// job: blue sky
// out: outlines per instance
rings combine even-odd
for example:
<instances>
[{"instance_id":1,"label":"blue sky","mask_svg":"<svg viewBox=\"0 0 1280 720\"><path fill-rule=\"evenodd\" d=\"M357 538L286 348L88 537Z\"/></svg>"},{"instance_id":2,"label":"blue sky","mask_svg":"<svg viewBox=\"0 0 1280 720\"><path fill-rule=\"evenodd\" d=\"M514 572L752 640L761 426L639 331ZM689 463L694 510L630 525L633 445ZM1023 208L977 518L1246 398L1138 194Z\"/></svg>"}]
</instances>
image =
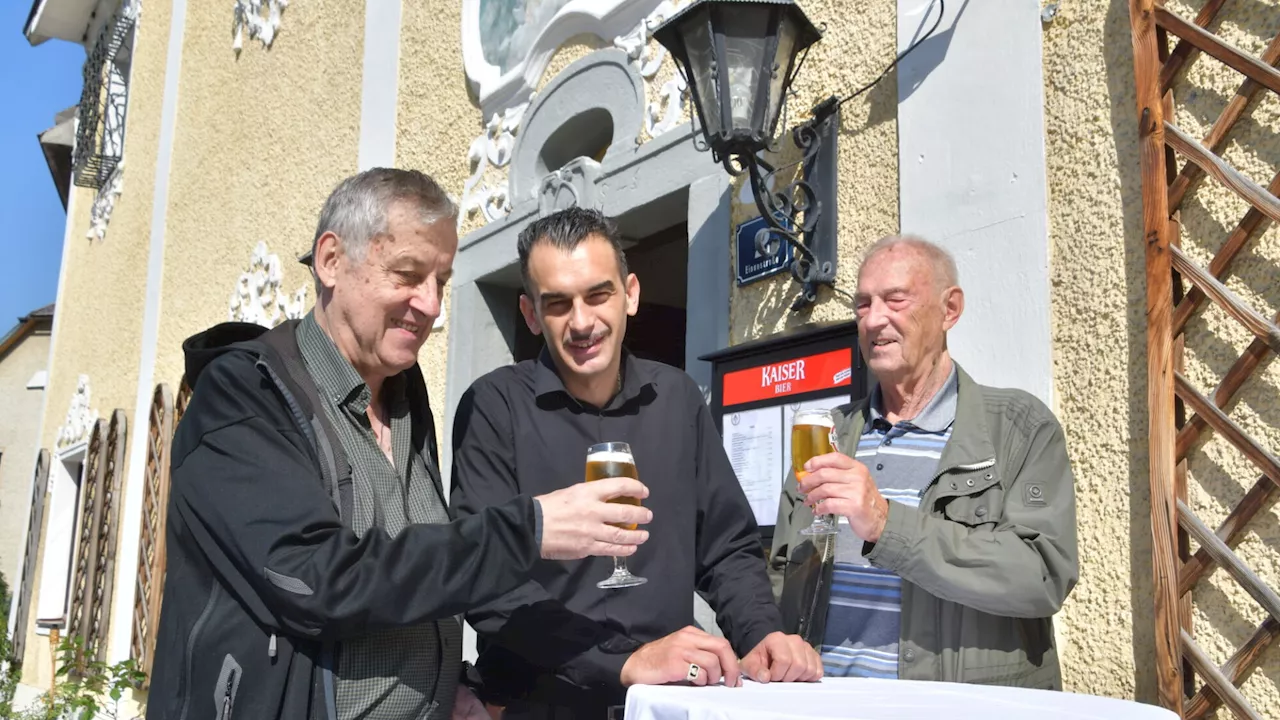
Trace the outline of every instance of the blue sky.
<instances>
[{"instance_id":1,"label":"blue sky","mask_svg":"<svg viewBox=\"0 0 1280 720\"><path fill-rule=\"evenodd\" d=\"M16 324L17 317L56 300L57 282L66 217L36 136L53 124L54 114L78 102L84 53L81 46L55 39L31 48L22 32L30 7L30 0L6 0L0 3L0 87L5 88L5 101L0 117L0 259L0 337Z\"/></svg>"}]
</instances>

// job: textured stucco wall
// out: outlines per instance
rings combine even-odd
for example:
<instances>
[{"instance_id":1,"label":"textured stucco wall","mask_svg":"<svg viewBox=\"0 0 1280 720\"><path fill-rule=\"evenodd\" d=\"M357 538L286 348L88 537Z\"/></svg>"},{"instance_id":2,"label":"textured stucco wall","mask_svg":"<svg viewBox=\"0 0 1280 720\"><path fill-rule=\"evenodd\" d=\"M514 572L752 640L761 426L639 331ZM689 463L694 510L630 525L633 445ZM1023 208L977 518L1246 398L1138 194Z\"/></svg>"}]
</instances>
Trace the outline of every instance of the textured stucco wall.
<instances>
[{"instance_id":1,"label":"textured stucco wall","mask_svg":"<svg viewBox=\"0 0 1280 720\"><path fill-rule=\"evenodd\" d=\"M838 288L851 293L855 280L856 262L862 250L880 237L898 230L897 79L892 71L873 89L842 107L838 162L839 187L835 209L839 217ZM894 57L896 49L896 2L889 0L809 0L801 4L813 23L827 26L824 39L812 47L795 84L796 95L789 100L789 124L794 125L807 115L810 108L833 93L844 95L872 80ZM803 313L792 313L789 308L799 289L787 272L743 287L733 286L731 302L731 342L736 344L806 322L850 319L854 313L849 298L823 289L817 306ZM758 215L748 188L744 193L741 179L734 184L733 226Z\"/></svg>"},{"instance_id":2,"label":"textured stucco wall","mask_svg":"<svg viewBox=\"0 0 1280 720\"><path fill-rule=\"evenodd\" d=\"M485 132L481 114L469 96L462 59L461 32L461 3L448 0L403 4L397 131L396 164L401 167L418 169L432 176L456 198L460 198L464 184L470 173L467 157L468 148L473 139ZM427 383L439 437L443 437L446 365L449 327L447 323L435 330L420 352L420 361ZM446 289L444 312L447 319L450 297Z\"/></svg>"},{"instance_id":3,"label":"textured stucco wall","mask_svg":"<svg viewBox=\"0 0 1280 720\"><path fill-rule=\"evenodd\" d=\"M0 568L15 596L21 581L21 570L32 480L38 446L43 390L25 387L33 375L47 367L50 337L47 331L32 331L0 359L0 446Z\"/></svg>"},{"instance_id":4,"label":"textured stucco wall","mask_svg":"<svg viewBox=\"0 0 1280 720\"><path fill-rule=\"evenodd\" d=\"M1064 613L1067 686L1073 690L1153 701L1155 692L1146 405L1145 286L1136 108L1127 2L1093 0L1070 4L1044 32L1046 135L1051 221L1055 373L1059 416L1065 428L1077 480L1083 577ZM1220 570L1194 591L1196 639L1219 664L1250 635L1262 616L1255 603ZM1215 527L1258 477L1258 471L1221 440L1214 439L1195 448L1190 459L1190 505L1208 525ZM1202 392L1210 393L1250 338L1219 310L1201 312L1187 327L1186 375ZM1203 181L1183 204L1183 245L1193 258L1205 265L1247 209L1241 200ZM1239 86L1239 75L1202 56L1175 87L1176 122L1200 138ZM1224 153L1227 160L1265 186L1280 152L1280 106L1272 95L1264 98L1238 126ZM1280 246L1273 228L1241 255L1227 286L1260 311L1273 317L1280 302L1280 285L1274 281ZM1268 448L1280 447L1280 375L1272 363L1244 388L1229 414ZM1251 3L1230 3L1213 29L1244 50L1258 54L1275 32L1275 11ZM1275 587L1279 582L1277 512L1271 508L1257 519L1237 551L1256 572ZM1265 716L1280 706L1280 655L1272 652L1245 687L1245 694ZM1170 8L1191 19L1201 4L1170 3Z\"/></svg>"},{"instance_id":5,"label":"textured stucco wall","mask_svg":"<svg viewBox=\"0 0 1280 720\"><path fill-rule=\"evenodd\" d=\"M254 246L261 240L283 262L282 292L291 293L305 285L308 309L315 299L311 276L294 258L310 248L320 207L337 182L357 170L364 21L363 5L337 0L311 0L290 5L283 15L280 31L270 49L248 38L238 56L230 43L231 6L218 3L188 3L168 207L156 379L176 388L182 374L181 341L189 335L228 318L228 303L241 273L248 271Z\"/></svg>"},{"instance_id":6,"label":"textured stucco wall","mask_svg":"<svg viewBox=\"0 0 1280 720\"><path fill-rule=\"evenodd\" d=\"M156 381L177 385L182 375L182 341L191 334L228 319L228 303L240 276L250 268L252 250L260 240L282 261L284 293L306 287L306 307L316 300L310 273L293 259L310 248L321 206L335 184L356 171L360 123L361 76L365 25L364 6L337 0L318 0L289 5L270 50L248 37L240 54L233 50L227 30L232 19L231 7L209 3L188 3L169 199L159 343L156 353Z\"/></svg>"}]
</instances>

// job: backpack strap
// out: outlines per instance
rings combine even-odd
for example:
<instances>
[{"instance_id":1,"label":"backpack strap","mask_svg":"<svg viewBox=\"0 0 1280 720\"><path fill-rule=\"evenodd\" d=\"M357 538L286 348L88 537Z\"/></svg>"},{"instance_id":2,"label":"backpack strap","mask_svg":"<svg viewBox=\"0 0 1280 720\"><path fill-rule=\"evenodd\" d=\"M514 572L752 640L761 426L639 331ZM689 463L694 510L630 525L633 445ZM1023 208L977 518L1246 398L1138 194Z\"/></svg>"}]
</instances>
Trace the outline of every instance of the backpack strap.
<instances>
[{"instance_id":1,"label":"backpack strap","mask_svg":"<svg viewBox=\"0 0 1280 720\"><path fill-rule=\"evenodd\" d=\"M268 331L258 338L259 344L264 347L275 366L283 370L280 377L301 407L315 432L316 448L323 469L332 469L334 477L328 478L331 494L343 520L349 523L353 515L353 494L352 469L328 415L324 410L315 382L305 366L296 336L298 320L286 322Z\"/></svg>"}]
</instances>

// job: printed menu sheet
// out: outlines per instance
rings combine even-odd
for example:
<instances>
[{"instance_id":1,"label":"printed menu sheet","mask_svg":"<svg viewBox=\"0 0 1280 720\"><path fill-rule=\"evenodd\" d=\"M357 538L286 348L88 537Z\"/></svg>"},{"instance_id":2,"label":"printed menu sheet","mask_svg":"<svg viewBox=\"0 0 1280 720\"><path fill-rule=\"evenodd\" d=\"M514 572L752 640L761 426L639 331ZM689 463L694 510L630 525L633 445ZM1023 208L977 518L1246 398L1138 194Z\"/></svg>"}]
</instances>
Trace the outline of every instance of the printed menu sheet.
<instances>
[{"instance_id":1,"label":"printed menu sheet","mask_svg":"<svg viewBox=\"0 0 1280 720\"><path fill-rule=\"evenodd\" d=\"M723 438L724 448L759 525L773 525L776 521L778 504L785 475L782 438L783 434L781 407L772 407L760 409L725 413L723 420Z\"/></svg>"}]
</instances>

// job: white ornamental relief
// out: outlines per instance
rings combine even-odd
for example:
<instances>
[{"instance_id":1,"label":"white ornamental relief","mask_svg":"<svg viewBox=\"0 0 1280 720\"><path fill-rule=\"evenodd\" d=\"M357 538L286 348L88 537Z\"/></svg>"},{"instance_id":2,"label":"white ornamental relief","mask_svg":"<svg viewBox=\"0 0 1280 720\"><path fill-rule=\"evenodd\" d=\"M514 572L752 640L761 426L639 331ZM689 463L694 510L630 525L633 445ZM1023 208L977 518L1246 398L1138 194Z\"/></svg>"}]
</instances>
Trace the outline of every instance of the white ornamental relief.
<instances>
[{"instance_id":1,"label":"white ornamental relief","mask_svg":"<svg viewBox=\"0 0 1280 720\"><path fill-rule=\"evenodd\" d=\"M123 181L124 161L122 158L112 171L103 185L96 193L90 214L90 225L86 237L91 240L103 240L115 205L123 189Z\"/></svg>"},{"instance_id":2,"label":"white ornamental relief","mask_svg":"<svg viewBox=\"0 0 1280 720\"><path fill-rule=\"evenodd\" d=\"M265 48L270 48L280 26L283 11L289 4L288 0L235 0L234 5L233 30L233 50L240 51L243 46L243 35L247 28L249 38L260 40Z\"/></svg>"},{"instance_id":3,"label":"white ornamental relief","mask_svg":"<svg viewBox=\"0 0 1280 720\"><path fill-rule=\"evenodd\" d=\"M627 53L645 82L647 88L652 85L668 54L660 44L652 41L654 31L678 9L677 3L670 0L664 0L632 31L613 40L615 47ZM681 120L686 94L686 83L678 71L675 77L663 84L658 91L659 99L647 105L644 120L646 132L652 137L656 137L674 128Z\"/></svg>"},{"instance_id":4,"label":"white ornamental relief","mask_svg":"<svg viewBox=\"0 0 1280 720\"><path fill-rule=\"evenodd\" d=\"M88 376L81 373L78 377L76 390L72 398L63 424L59 427L55 445L56 449L61 450L71 447L87 440L98 417L98 412L91 408L91 393Z\"/></svg>"},{"instance_id":5,"label":"white ornamental relief","mask_svg":"<svg viewBox=\"0 0 1280 720\"><path fill-rule=\"evenodd\" d=\"M470 217L479 211L486 224L504 216L512 209L506 180L491 185L484 180L485 170L490 167L501 169L510 165L515 144L515 138L529 103L525 102L499 114L495 112L486 125L485 132L472 142L468 151L468 160L472 173L464 185L458 218L458 229Z\"/></svg>"},{"instance_id":6,"label":"white ornamental relief","mask_svg":"<svg viewBox=\"0 0 1280 720\"><path fill-rule=\"evenodd\" d=\"M261 241L255 247L249 269L240 275L235 292L230 296L228 317L230 321L254 323L272 328L287 319L300 319L306 312L306 285L301 286L290 296L284 291L282 265L278 256L269 252L265 242Z\"/></svg>"}]
</instances>

